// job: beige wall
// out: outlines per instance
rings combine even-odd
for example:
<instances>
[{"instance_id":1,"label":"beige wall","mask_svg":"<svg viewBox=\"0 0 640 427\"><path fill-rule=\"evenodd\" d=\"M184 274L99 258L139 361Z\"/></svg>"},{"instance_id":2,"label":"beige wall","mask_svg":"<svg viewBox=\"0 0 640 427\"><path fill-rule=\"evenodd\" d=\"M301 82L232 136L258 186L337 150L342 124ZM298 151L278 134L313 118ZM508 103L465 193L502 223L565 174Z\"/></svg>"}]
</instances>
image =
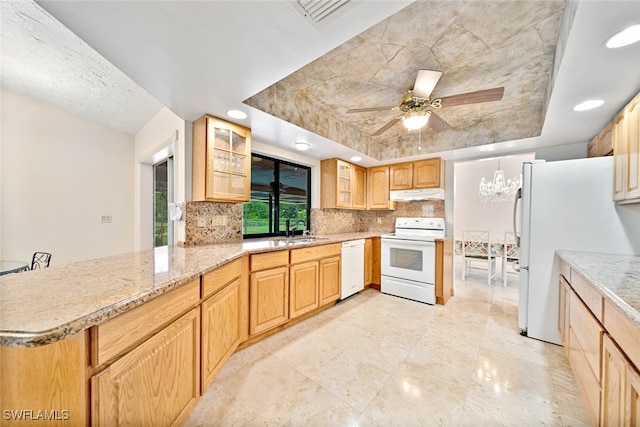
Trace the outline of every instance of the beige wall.
<instances>
[{"instance_id":1,"label":"beige wall","mask_svg":"<svg viewBox=\"0 0 640 427\"><path fill-rule=\"evenodd\" d=\"M134 140L132 136L78 117L61 110L3 90L1 94L0 149L1 180L0 219L0 259L30 260L34 251L51 252L53 265L133 251L133 166ZM112 223L100 223L101 215L112 215Z\"/></svg>"}]
</instances>

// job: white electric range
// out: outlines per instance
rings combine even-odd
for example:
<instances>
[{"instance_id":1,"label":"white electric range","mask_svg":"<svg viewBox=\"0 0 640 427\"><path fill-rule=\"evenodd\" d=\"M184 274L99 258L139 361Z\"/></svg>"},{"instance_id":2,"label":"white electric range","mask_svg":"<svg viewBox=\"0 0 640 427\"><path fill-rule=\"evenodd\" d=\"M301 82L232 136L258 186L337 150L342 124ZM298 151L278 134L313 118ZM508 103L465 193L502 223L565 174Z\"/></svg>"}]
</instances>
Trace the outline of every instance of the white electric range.
<instances>
[{"instance_id":1,"label":"white electric range","mask_svg":"<svg viewBox=\"0 0 640 427\"><path fill-rule=\"evenodd\" d=\"M435 239L445 238L445 223L444 218L396 218L395 233L381 236L381 292L430 304L436 304L435 287Z\"/></svg>"}]
</instances>

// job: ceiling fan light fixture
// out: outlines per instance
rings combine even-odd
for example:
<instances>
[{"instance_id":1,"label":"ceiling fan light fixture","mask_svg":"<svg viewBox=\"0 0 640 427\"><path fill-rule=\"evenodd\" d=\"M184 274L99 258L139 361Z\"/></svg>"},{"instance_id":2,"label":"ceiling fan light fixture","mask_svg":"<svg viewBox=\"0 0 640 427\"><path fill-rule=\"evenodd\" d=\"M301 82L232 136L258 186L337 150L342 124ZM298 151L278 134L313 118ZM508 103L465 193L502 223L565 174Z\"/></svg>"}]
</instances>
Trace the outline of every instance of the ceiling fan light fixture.
<instances>
[{"instance_id":1,"label":"ceiling fan light fixture","mask_svg":"<svg viewBox=\"0 0 640 427\"><path fill-rule=\"evenodd\" d=\"M402 116L402 121L404 126L409 130L415 130L420 129L427 125L429 118L431 114L430 111L409 111Z\"/></svg>"},{"instance_id":2,"label":"ceiling fan light fixture","mask_svg":"<svg viewBox=\"0 0 640 427\"><path fill-rule=\"evenodd\" d=\"M612 49L627 46L634 43L640 41L640 24L636 24L626 28L614 35L606 41L605 46Z\"/></svg>"},{"instance_id":3,"label":"ceiling fan light fixture","mask_svg":"<svg viewBox=\"0 0 640 427\"><path fill-rule=\"evenodd\" d=\"M294 141L294 146L297 150L301 151L305 151L309 149L311 146L311 144L305 141L296 141L295 143Z\"/></svg>"}]
</instances>

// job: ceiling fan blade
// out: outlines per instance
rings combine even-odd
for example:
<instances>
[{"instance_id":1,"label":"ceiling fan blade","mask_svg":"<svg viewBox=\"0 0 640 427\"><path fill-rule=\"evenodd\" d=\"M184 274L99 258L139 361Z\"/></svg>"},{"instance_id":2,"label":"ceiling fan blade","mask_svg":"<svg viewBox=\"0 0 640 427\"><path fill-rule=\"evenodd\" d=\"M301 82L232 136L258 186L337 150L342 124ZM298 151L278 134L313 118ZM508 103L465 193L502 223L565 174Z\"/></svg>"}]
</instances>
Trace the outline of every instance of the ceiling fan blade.
<instances>
[{"instance_id":1,"label":"ceiling fan blade","mask_svg":"<svg viewBox=\"0 0 640 427\"><path fill-rule=\"evenodd\" d=\"M347 113L357 113L364 112L385 111L390 111L397 108L397 106L385 106L381 107L374 107L366 108L350 109L345 112Z\"/></svg>"},{"instance_id":2,"label":"ceiling fan blade","mask_svg":"<svg viewBox=\"0 0 640 427\"><path fill-rule=\"evenodd\" d=\"M428 121L428 125L431 129L437 133L441 132L449 128L449 127L448 123L437 114L434 112L432 110Z\"/></svg>"},{"instance_id":3,"label":"ceiling fan blade","mask_svg":"<svg viewBox=\"0 0 640 427\"><path fill-rule=\"evenodd\" d=\"M466 105L485 102L498 101L503 98L504 91L504 87L495 88L451 96L441 98L441 107L448 107L462 105Z\"/></svg>"},{"instance_id":4,"label":"ceiling fan blade","mask_svg":"<svg viewBox=\"0 0 640 427\"><path fill-rule=\"evenodd\" d=\"M415 97L428 99L443 73L439 71L425 70L419 70L414 85L413 90L413 94Z\"/></svg>"},{"instance_id":5,"label":"ceiling fan blade","mask_svg":"<svg viewBox=\"0 0 640 427\"><path fill-rule=\"evenodd\" d=\"M400 117L396 118L395 118L388 122L374 133L373 132L372 136L378 136L380 135L392 127L400 121Z\"/></svg>"}]
</instances>

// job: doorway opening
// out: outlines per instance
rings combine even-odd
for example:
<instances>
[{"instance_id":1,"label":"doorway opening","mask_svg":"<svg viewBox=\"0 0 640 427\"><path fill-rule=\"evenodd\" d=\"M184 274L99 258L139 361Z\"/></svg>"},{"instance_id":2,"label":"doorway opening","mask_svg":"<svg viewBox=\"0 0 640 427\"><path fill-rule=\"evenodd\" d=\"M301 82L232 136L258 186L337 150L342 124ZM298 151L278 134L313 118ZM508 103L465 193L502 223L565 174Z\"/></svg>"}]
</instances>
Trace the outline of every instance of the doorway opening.
<instances>
[{"instance_id":1,"label":"doorway opening","mask_svg":"<svg viewBox=\"0 0 640 427\"><path fill-rule=\"evenodd\" d=\"M173 157L168 157L167 159L154 165L153 168L153 192L154 196L153 207L153 228L154 226L153 238L154 242L153 247L167 246L173 243L173 223L169 220L168 205L173 202Z\"/></svg>"}]
</instances>

